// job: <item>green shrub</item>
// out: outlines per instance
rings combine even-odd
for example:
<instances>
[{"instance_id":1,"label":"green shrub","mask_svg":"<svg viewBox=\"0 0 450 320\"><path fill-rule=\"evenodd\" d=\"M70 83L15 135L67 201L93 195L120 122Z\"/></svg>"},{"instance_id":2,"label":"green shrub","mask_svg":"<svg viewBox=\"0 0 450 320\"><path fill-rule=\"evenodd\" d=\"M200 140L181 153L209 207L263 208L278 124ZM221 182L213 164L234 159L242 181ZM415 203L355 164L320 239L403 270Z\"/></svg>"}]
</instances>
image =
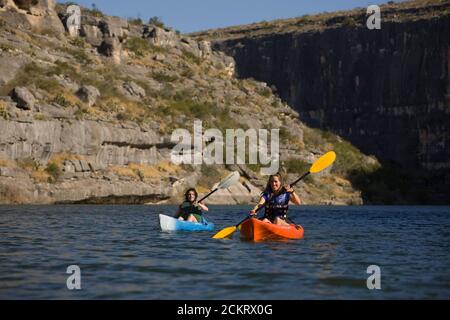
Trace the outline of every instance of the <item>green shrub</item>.
<instances>
[{"instance_id":1,"label":"green shrub","mask_svg":"<svg viewBox=\"0 0 450 320\"><path fill-rule=\"evenodd\" d=\"M194 90L190 88L188 88L181 90L177 91L173 97L174 100L179 101L188 100L193 98L195 94L195 92Z\"/></svg>"},{"instance_id":2,"label":"green shrub","mask_svg":"<svg viewBox=\"0 0 450 320\"><path fill-rule=\"evenodd\" d=\"M50 93L55 93L61 90L61 87L57 80L52 78L41 78L36 84L36 86L40 89L44 90Z\"/></svg>"},{"instance_id":3,"label":"green shrub","mask_svg":"<svg viewBox=\"0 0 450 320\"><path fill-rule=\"evenodd\" d=\"M52 177L52 181L50 182L55 182L59 177L61 172L59 166L55 163L49 163L46 168L45 171Z\"/></svg>"},{"instance_id":4,"label":"green shrub","mask_svg":"<svg viewBox=\"0 0 450 320\"><path fill-rule=\"evenodd\" d=\"M196 55L191 52L184 49L183 48L182 52L185 59L194 63L198 65L200 65L202 61L201 58L197 57Z\"/></svg>"},{"instance_id":5,"label":"green shrub","mask_svg":"<svg viewBox=\"0 0 450 320\"><path fill-rule=\"evenodd\" d=\"M164 99L168 100L173 99L173 98L175 94L175 90L174 86L170 83L164 83L164 85L162 89L157 93L158 97Z\"/></svg>"},{"instance_id":6,"label":"green shrub","mask_svg":"<svg viewBox=\"0 0 450 320\"><path fill-rule=\"evenodd\" d=\"M146 40L142 38L138 37L132 37L127 40L127 41L125 45L125 48L132 52L138 57L143 57L147 55L151 50L152 48L149 42Z\"/></svg>"},{"instance_id":7,"label":"green shrub","mask_svg":"<svg viewBox=\"0 0 450 320\"><path fill-rule=\"evenodd\" d=\"M165 53L169 50L168 49L163 47L153 45L146 40L140 37L131 37L126 41L125 46L126 49L132 52L137 56L135 57L144 57L148 54L153 53Z\"/></svg>"},{"instance_id":8,"label":"green shrub","mask_svg":"<svg viewBox=\"0 0 450 320\"><path fill-rule=\"evenodd\" d=\"M279 136L282 142L283 141L288 142L292 142L296 140L298 140L298 138L297 138L291 134L291 132L285 127L281 127L279 130Z\"/></svg>"},{"instance_id":9,"label":"green shrub","mask_svg":"<svg viewBox=\"0 0 450 320\"><path fill-rule=\"evenodd\" d=\"M80 63L86 65L84 64L88 64L92 63L92 61L87 53L82 49L77 50L69 49L68 52Z\"/></svg>"},{"instance_id":10,"label":"green shrub","mask_svg":"<svg viewBox=\"0 0 450 320\"><path fill-rule=\"evenodd\" d=\"M32 32L38 34L50 37L57 38L61 37L61 35L57 30L50 28L40 29L36 28L32 28Z\"/></svg>"},{"instance_id":11,"label":"green shrub","mask_svg":"<svg viewBox=\"0 0 450 320\"><path fill-rule=\"evenodd\" d=\"M70 107L71 107L71 103L61 94L57 94L51 101L53 103L55 103L65 108Z\"/></svg>"},{"instance_id":12,"label":"green shrub","mask_svg":"<svg viewBox=\"0 0 450 320\"><path fill-rule=\"evenodd\" d=\"M46 76L59 75L64 75L69 77L70 79L75 80L79 80L81 77L73 66L66 62L59 60L55 61L55 65L49 68L45 71Z\"/></svg>"},{"instance_id":13,"label":"green shrub","mask_svg":"<svg viewBox=\"0 0 450 320\"><path fill-rule=\"evenodd\" d=\"M89 113L89 110L81 105L79 104L77 104L77 109L74 114L77 119L79 120L83 118L84 116L84 115Z\"/></svg>"},{"instance_id":14,"label":"green shrub","mask_svg":"<svg viewBox=\"0 0 450 320\"><path fill-rule=\"evenodd\" d=\"M342 22L342 25L346 27L355 27L356 25L356 20L355 22L354 18L350 17L346 16Z\"/></svg>"},{"instance_id":15,"label":"green shrub","mask_svg":"<svg viewBox=\"0 0 450 320\"><path fill-rule=\"evenodd\" d=\"M265 87L260 89L259 88L258 92L260 95L267 98L271 96L272 92L272 91L269 87Z\"/></svg>"},{"instance_id":16,"label":"green shrub","mask_svg":"<svg viewBox=\"0 0 450 320\"><path fill-rule=\"evenodd\" d=\"M177 80L178 80L178 76L174 75L170 75L163 72L158 72L154 71L156 72L151 73L151 77L156 80L160 82L173 82Z\"/></svg>"},{"instance_id":17,"label":"green shrub","mask_svg":"<svg viewBox=\"0 0 450 320\"><path fill-rule=\"evenodd\" d=\"M35 159L28 157L29 158L19 159L17 162L18 166L23 169L28 170L26 169L35 171L38 170L39 166L39 164Z\"/></svg>"},{"instance_id":18,"label":"green shrub","mask_svg":"<svg viewBox=\"0 0 450 320\"><path fill-rule=\"evenodd\" d=\"M0 43L0 49L4 51L7 51L14 50L14 47L8 44L2 43ZM1 28L1 24L0 26Z\"/></svg>"},{"instance_id":19,"label":"green shrub","mask_svg":"<svg viewBox=\"0 0 450 320\"><path fill-rule=\"evenodd\" d=\"M15 78L5 85L0 88L0 95L8 95L13 88L19 86L29 87L33 85L40 89L44 90L50 93L54 93L60 91L61 87L56 79L48 77L49 71L43 68L39 67L36 63L32 62L32 63L27 64L16 74Z\"/></svg>"},{"instance_id":20,"label":"green shrub","mask_svg":"<svg viewBox=\"0 0 450 320\"><path fill-rule=\"evenodd\" d=\"M247 124L239 122L236 118L232 116L230 111L228 107L224 109L220 109L216 106L213 106L214 109L213 109L212 113L215 118L214 122L213 123L214 127L219 129L223 134L226 134L226 129L241 129L245 131L250 128Z\"/></svg>"},{"instance_id":21,"label":"green shrub","mask_svg":"<svg viewBox=\"0 0 450 320\"><path fill-rule=\"evenodd\" d=\"M139 18L130 18L129 17L128 22L130 25L141 26L143 23L142 19L138 17Z\"/></svg>"},{"instance_id":22,"label":"green shrub","mask_svg":"<svg viewBox=\"0 0 450 320\"><path fill-rule=\"evenodd\" d=\"M126 112L120 112L116 115L116 119L120 121L132 121L134 119L133 117L130 113Z\"/></svg>"},{"instance_id":23,"label":"green shrub","mask_svg":"<svg viewBox=\"0 0 450 320\"><path fill-rule=\"evenodd\" d=\"M323 138L321 129L311 128L304 128L303 133L303 138L305 145L309 148L317 148L324 145L327 141Z\"/></svg>"},{"instance_id":24,"label":"green shrub","mask_svg":"<svg viewBox=\"0 0 450 320\"><path fill-rule=\"evenodd\" d=\"M85 39L81 37L78 36L78 37L72 39L70 42L72 45L82 48L85 48L86 44Z\"/></svg>"},{"instance_id":25,"label":"green shrub","mask_svg":"<svg viewBox=\"0 0 450 320\"><path fill-rule=\"evenodd\" d=\"M391 163L384 163L380 166L365 168L358 168L350 172L349 177L355 187L361 190L363 198L371 204L394 204L411 202L425 204L429 203L433 196L434 189L416 187L419 185L430 185L433 180L428 173L423 176L416 172L412 173L399 165Z\"/></svg>"},{"instance_id":26,"label":"green shrub","mask_svg":"<svg viewBox=\"0 0 450 320\"><path fill-rule=\"evenodd\" d=\"M154 16L150 18L148 23L161 28L164 28L165 26L161 19L162 18L156 17L158 16Z\"/></svg>"},{"instance_id":27,"label":"green shrub","mask_svg":"<svg viewBox=\"0 0 450 320\"><path fill-rule=\"evenodd\" d=\"M190 115L197 118L201 119L205 119L211 115L213 108L211 104L207 103L203 103L191 100L175 100L170 102L170 109L182 114L189 116Z\"/></svg>"},{"instance_id":28,"label":"green shrub","mask_svg":"<svg viewBox=\"0 0 450 320\"><path fill-rule=\"evenodd\" d=\"M332 172L342 176L349 177L352 172L359 171L366 173L370 173L378 168L379 164L368 164L366 163L364 154L357 148L347 141L341 139L336 135L331 132L313 128L305 128L303 132L305 145L306 144L307 148L331 148L335 151L337 156L332 168ZM282 136L281 130L279 135Z\"/></svg>"},{"instance_id":29,"label":"green shrub","mask_svg":"<svg viewBox=\"0 0 450 320\"><path fill-rule=\"evenodd\" d=\"M301 25L310 23L311 22L310 17L309 15L304 15L300 17L297 22L297 25Z\"/></svg>"},{"instance_id":30,"label":"green shrub","mask_svg":"<svg viewBox=\"0 0 450 320\"><path fill-rule=\"evenodd\" d=\"M21 86L28 86L32 84L35 79L43 77L40 72L41 70L36 63L32 62L22 67L22 69L18 71L15 77L6 85L0 87L0 95L5 96L9 94L14 87Z\"/></svg>"},{"instance_id":31,"label":"green shrub","mask_svg":"<svg viewBox=\"0 0 450 320\"><path fill-rule=\"evenodd\" d=\"M44 121L49 120L49 116L48 118L46 115L39 113L38 114L34 114L33 118L35 119L33 120Z\"/></svg>"},{"instance_id":32,"label":"green shrub","mask_svg":"<svg viewBox=\"0 0 450 320\"><path fill-rule=\"evenodd\" d=\"M169 49L165 47L160 46L156 46L152 44L150 44L150 52L153 53L168 53L169 51Z\"/></svg>"},{"instance_id":33,"label":"green shrub","mask_svg":"<svg viewBox=\"0 0 450 320\"><path fill-rule=\"evenodd\" d=\"M345 141L334 144L334 150L337 156L335 162L334 162L332 171L338 174L346 176L352 171L357 170L370 170L370 168L364 165L364 155L354 146L348 142Z\"/></svg>"},{"instance_id":34,"label":"green shrub","mask_svg":"<svg viewBox=\"0 0 450 320\"><path fill-rule=\"evenodd\" d=\"M8 119L8 114L6 108L6 107L3 101L0 101L0 117L6 120Z\"/></svg>"},{"instance_id":35,"label":"green shrub","mask_svg":"<svg viewBox=\"0 0 450 320\"><path fill-rule=\"evenodd\" d=\"M181 73L181 76L188 78L192 78L195 74L195 73L192 69L188 67L184 67Z\"/></svg>"}]
</instances>

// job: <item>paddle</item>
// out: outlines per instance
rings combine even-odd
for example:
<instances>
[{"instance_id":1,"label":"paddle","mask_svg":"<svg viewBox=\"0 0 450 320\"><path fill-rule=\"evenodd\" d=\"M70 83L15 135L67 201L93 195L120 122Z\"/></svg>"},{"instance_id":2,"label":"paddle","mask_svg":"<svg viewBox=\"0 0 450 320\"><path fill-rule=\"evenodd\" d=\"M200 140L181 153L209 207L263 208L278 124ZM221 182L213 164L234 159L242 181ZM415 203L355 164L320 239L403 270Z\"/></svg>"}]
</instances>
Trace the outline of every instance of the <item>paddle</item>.
<instances>
[{"instance_id":1,"label":"paddle","mask_svg":"<svg viewBox=\"0 0 450 320\"><path fill-rule=\"evenodd\" d=\"M310 170L292 183L289 185L292 187L311 173L317 173L323 170L331 165L336 159L336 155L334 151L330 151L324 155L314 162L310 168ZM217 239L222 239L231 236L238 228L241 224L251 217L250 215L236 225L235 226L227 227L215 234L212 238ZM261 206L255 211L257 212L265 206Z\"/></svg>"},{"instance_id":2,"label":"paddle","mask_svg":"<svg viewBox=\"0 0 450 320\"><path fill-rule=\"evenodd\" d=\"M211 195L217 191L221 189L225 189L236 183L239 180L240 176L239 172L235 171L234 171L226 177L221 181L220 182L216 188L211 191L206 195L196 202L200 202L204 200Z\"/></svg>"}]
</instances>

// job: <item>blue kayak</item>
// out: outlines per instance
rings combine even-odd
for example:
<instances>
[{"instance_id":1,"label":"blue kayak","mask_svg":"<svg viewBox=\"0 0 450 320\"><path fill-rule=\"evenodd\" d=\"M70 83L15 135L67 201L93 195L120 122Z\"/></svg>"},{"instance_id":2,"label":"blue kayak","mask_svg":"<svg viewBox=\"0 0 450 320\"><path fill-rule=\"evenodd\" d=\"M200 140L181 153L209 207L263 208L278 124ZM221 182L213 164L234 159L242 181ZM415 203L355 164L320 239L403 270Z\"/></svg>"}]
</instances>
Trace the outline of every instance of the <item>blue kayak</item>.
<instances>
[{"instance_id":1,"label":"blue kayak","mask_svg":"<svg viewBox=\"0 0 450 320\"><path fill-rule=\"evenodd\" d=\"M164 231L214 231L214 224L209 222L203 217L202 223L197 223L186 221L179 220L175 218L166 215L160 214L159 217L161 229Z\"/></svg>"}]
</instances>

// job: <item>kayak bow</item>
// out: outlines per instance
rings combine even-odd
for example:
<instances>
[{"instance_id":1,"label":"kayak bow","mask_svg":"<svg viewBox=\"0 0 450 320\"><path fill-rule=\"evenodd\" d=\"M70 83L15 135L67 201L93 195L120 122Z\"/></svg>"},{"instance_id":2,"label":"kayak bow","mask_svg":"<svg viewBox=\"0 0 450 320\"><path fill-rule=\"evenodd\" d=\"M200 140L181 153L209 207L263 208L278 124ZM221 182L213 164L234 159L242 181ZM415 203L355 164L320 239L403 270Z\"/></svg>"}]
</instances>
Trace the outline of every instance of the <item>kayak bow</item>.
<instances>
[{"instance_id":1,"label":"kayak bow","mask_svg":"<svg viewBox=\"0 0 450 320\"><path fill-rule=\"evenodd\" d=\"M204 217L202 223L197 223L186 221L179 220L175 218L166 215L160 214L159 217L161 229L164 231L214 231L214 224L208 222Z\"/></svg>"}]
</instances>

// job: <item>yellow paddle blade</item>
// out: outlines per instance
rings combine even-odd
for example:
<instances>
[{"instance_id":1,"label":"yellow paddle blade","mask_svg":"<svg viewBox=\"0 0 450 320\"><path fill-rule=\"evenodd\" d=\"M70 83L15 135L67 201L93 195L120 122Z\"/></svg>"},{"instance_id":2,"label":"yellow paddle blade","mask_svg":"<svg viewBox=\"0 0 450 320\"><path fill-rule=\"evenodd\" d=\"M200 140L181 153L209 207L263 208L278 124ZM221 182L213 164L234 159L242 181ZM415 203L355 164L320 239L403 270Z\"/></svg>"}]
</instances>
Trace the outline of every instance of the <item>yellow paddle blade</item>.
<instances>
[{"instance_id":1,"label":"yellow paddle blade","mask_svg":"<svg viewBox=\"0 0 450 320\"><path fill-rule=\"evenodd\" d=\"M236 227L234 226L230 227L228 227L223 229L214 235L212 238L217 239L222 239L228 237L233 233L236 231Z\"/></svg>"},{"instance_id":2,"label":"yellow paddle blade","mask_svg":"<svg viewBox=\"0 0 450 320\"><path fill-rule=\"evenodd\" d=\"M336 153L333 151L329 151L331 152L328 152L313 163L312 167L311 165L310 173L317 173L323 170L328 167L334 162L336 158Z\"/></svg>"}]
</instances>

